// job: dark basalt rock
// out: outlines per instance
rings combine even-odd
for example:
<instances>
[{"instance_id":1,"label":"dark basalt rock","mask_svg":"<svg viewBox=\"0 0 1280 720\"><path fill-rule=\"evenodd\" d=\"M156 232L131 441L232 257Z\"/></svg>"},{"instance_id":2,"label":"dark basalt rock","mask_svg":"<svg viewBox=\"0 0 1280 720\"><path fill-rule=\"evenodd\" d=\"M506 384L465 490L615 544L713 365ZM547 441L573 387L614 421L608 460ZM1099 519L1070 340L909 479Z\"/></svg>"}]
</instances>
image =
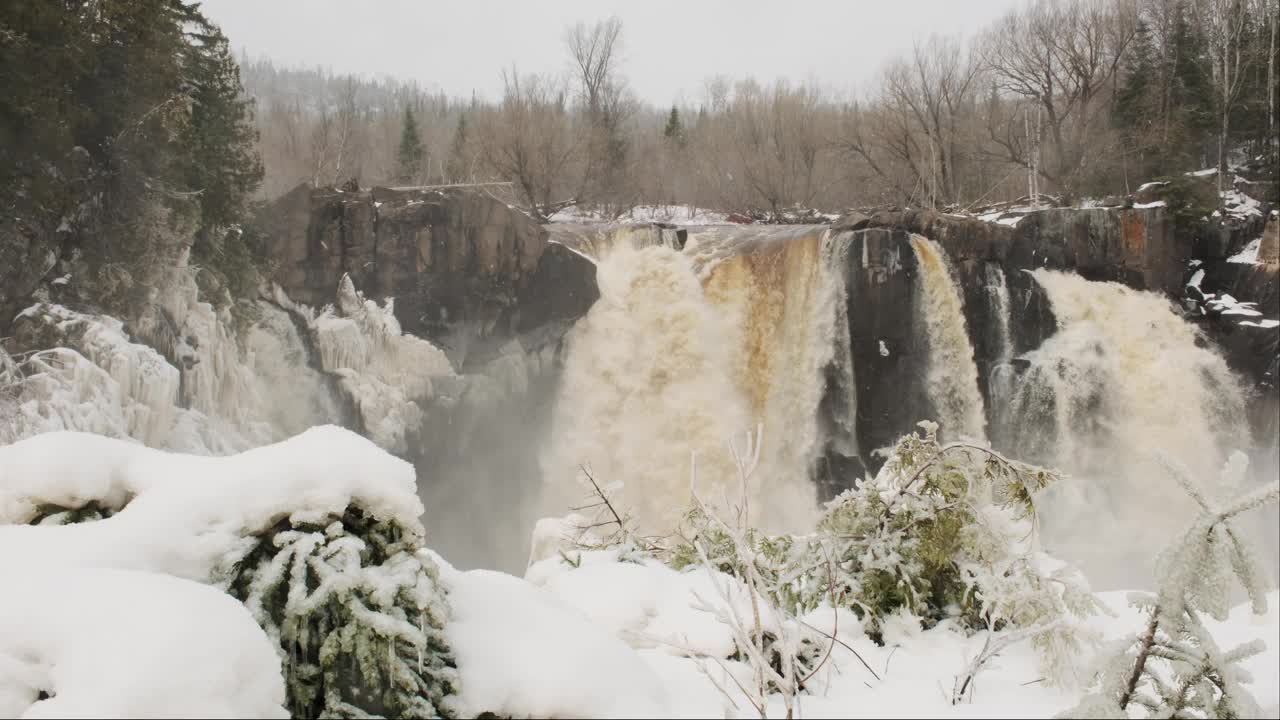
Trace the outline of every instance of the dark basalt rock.
<instances>
[{"instance_id":1,"label":"dark basalt rock","mask_svg":"<svg viewBox=\"0 0 1280 720\"><path fill-rule=\"evenodd\" d=\"M483 355L512 338L550 327L562 329L586 312L598 296L593 263L548 240L546 231L532 218L480 192L461 188L421 189L377 188L352 192L301 186L279 200L268 214L268 255L276 269L273 277L294 300L317 306L332 302L339 279L346 272L369 299L395 298L395 314L403 329L443 347L461 370L475 351Z\"/></svg>"}]
</instances>

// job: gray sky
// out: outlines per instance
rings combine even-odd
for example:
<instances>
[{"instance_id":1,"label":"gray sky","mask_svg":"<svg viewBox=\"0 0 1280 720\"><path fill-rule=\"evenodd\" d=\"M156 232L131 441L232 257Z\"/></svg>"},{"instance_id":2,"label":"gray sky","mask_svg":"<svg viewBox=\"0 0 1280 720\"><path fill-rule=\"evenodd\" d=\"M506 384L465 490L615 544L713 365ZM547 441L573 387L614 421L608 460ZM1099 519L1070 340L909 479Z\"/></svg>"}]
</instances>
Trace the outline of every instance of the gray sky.
<instances>
[{"instance_id":1,"label":"gray sky","mask_svg":"<svg viewBox=\"0 0 1280 720\"><path fill-rule=\"evenodd\" d=\"M1016 4L1017 0L634 0L531 0L505 2L486 0L204 0L203 11L221 25L235 48L289 66L326 66L340 73L397 76L458 96L469 96L473 90L490 99L499 94L501 69L515 63L521 73L563 71L567 66L562 38L564 27L578 21L592 22L616 13L624 22L623 72L640 98L659 105L700 98L704 79L715 74L814 81L829 90L848 92L866 87L884 60L935 33L970 35Z\"/></svg>"}]
</instances>

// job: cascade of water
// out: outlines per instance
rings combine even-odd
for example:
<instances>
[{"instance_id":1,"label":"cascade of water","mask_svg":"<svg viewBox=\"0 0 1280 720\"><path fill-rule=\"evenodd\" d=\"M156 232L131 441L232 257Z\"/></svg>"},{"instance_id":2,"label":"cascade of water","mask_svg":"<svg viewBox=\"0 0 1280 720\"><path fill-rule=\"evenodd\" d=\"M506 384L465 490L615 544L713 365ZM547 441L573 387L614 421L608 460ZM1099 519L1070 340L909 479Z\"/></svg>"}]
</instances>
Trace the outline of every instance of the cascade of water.
<instances>
[{"instance_id":1,"label":"cascade of water","mask_svg":"<svg viewBox=\"0 0 1280 720\"><path fill-rule=\"evenodd\" d=\"M597 224L589 225L569 223L555 223L546 225L551 241L562 245L598 264L615 250L622 249L638 250L649 246L657 246L680 250L680 231L651 224Z\"/></svg>"},{"instance_id":2,"label":"cascade of water","mask_svg":"<svg viewBox=\"0 0 1280 720\"><path fill-rule=\"evenodd\" d=\"M1149 567L1152 548L1162 547L1173 531L1189 519L1194 507L1155 455L1162 452L1207 486L1213 485L1230 450L1250 447L1243 392L1223 359L1200 342L1197 329L1177 315L1166 298L1113 283L1090 282L1076 275L1040 269L1032 274L1048 295L1059 324L1058 332L1024 357L1029 363L1010 404L1014 454L1057 466L1074 476L1045 494L1046 545L1090 569L1094 579L1132 587L1132 569Z\"/></svg>"},{"instance_id":3,"label":"cascade of water","mask_svg":"<svg viewBox=\"0 0 1280 720\"><path fill-rule=\"evenodd\" d=\"M769 530L797 529L813 517L817 503L811 475L824 446L824 429L817 414L831 372L845 379L840 389L849 395L847 425L838 429L842 441L856 450L852 424L853 388L843 276L843 254L848 252L848 237L834 236L821 227L779 229L713 228L691 237L684 253L657 244L639 249L616 245L597 265L601 298L571 334L555 419L553 448L543 456L544 481L551 486L547 510L553 512L581 498L566 496L577 464L589 462L597 480L623 482L623 500L649 530L669 529L688 502L689 453L696 450L699 484L726 486L734 498L737 480L725 441L761 423L765 429L760 466L749 489L752 521ZM719 499L719 493L706 491L703 498Z\"/></svg>"},{"instance_id":4,"label":"cascade of water","mask_svg":"<svg viewBox=\"0 0 1280 720\"><path fill-rule=\"evenodd\" d=\"M983 401L978 386L978 374L963 312L962 296L952 275L943 251L933 241L918 235L911 235L911 242L920 267L917 307L929 352L929 358L926 382L929 396L937 411L941 434L949 438L964 437L981 440L985 438Z\"/></svg>"},{"instance_id":5,"label":"cascade of water","mask_svg":"<svg viewBox=\"0 0 1280 720\"><path fill-rule=\"evenodd\" d=\"M832 417L835 427L828 429L828 444L838 453L851 458L861 456L857 435L857 391L849 317L849 301L846 277L849 253L852 243L852 233L828 234L824 239L820 269L832 300L832 356L828 368L829 393L835 405Z\"/></svg>"},{"instance_id":6,"label":"cascade of water","mask_svg":"<svg viewBox=\"0 0 1280 720\"><path fill-rule=\"evenodd\" d=\"M989 434L994 442L1004 439L1008 423L1008 409L1011 404L1016 374L1011 364L1013 353L1012 335L1010 329L1010 298L1006 278L1000 265L990 261L984 267L984 286L987 302L987 315L990 319L988 340L994 350L992 363L988 372L988 393L993 414L993 424Z\"/></svg>"},{"instance_id":7,"label":"cascade of water","mask_svg":"<svg viewBox=\"0 0 1280 720\"><path fill-rule=\"evenodd\" d=\"M725 450L726 438L749 427L748 404L731 377L734 329L706 298L689 258L668 248L654 246L641 249L618 248L600 261L596 277L601 297L572 330L553 420L553 440L542 458L545 511L558 514L582 501L587 487L579 479L579 466L586 466L603 486L622 485L616 492L621 505L634 514L644 531L670 530L688 505L691 453L696 451L700 495L711 502L733 487L734 468Z\"/></svg>"},{"instance_id":8,"label":"cascade of water","mask_svg":"<svg viewBox=\"0 0 1280 720\"><path fill-rule=\"evenodd\" d=\"M984 267L984 288L987 294L988 314L995 321L992 326L994 345L998 349L995 356L997 363L1008 363L1012 358L1013 353L1012 338L1010 328L1010 299L1006 278L1000 265L990 261Z\"/></svg>"}]
</instances>

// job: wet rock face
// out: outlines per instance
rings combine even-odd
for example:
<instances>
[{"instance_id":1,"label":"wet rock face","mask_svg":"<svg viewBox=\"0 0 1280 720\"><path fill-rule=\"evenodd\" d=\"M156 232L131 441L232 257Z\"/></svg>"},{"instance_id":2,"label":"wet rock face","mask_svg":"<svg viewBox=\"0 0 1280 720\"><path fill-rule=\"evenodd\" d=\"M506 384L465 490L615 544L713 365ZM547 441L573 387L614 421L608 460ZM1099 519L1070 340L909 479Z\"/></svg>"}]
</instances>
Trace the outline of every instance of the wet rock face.
<instances>
[{"instance_id":1,"label":"wet rock face","mask_svg":"<svg viewBox=\"0 0 1280 720\"><path fill-rule=\"evenodd\" d=\"M349 273L358 288L370 299L396 298L395 314L404 330L446 348L455 364L465 364L474 351L483 355L512 337L566 325L586 312L597 296L594 265L564 248L548 242L545 230L529 217L484 194L461 189L343 191L302 187L283 197L270 212L268 255L276 265L275 278L292 298L316 307L333 301L333 290L344 273Z\"/></svg>"}]
</instances>

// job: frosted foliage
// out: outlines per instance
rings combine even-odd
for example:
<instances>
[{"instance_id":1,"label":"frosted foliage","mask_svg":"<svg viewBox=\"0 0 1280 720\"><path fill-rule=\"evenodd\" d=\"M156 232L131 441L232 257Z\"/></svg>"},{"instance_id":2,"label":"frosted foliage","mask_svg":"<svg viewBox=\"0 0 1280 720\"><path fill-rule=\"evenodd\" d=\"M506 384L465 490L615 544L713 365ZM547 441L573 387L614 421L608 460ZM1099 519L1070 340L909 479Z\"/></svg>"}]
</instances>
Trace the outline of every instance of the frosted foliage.
<instances>
[{"instance_id":1,"label":"frosted foliage","mask_svg":"<svg viewBox=\"0 0 1280 720\"><path fill-rule=\"evenodd\" d=\"M973 349L966 326L962 296L943 251L936 243L922 236L912 234L911 241L920 269L917 290L918 317L922 327L929 354L926 384L930 400L937 412L937 421L949 437L965 437L980 440L986 438L983 400L978 387L978 375Z\"/></svg>"},{"instance_id":2,"label":"frosted foliage","mask_svg":"<svg viewBox=\"0 0 1280 720\"><path fill-rule=\"evenodd\" d=\"M441 630L449 615L433 561L416 553L424 538L413 468L351 432L330 426L312 429L287 441L222 459L176 455L94 435L52 432L0 448L0 524L0 538L0 566L22 575L32 568L117 568L162 573L220 586L239 598L281 651L289 706L297 716L435 716L454 684L451 655ZM68 525L50 524L66 512L46 517L50 507L85 516L85 507L109 519Z\"/></svg>"},{"instance_id":3,"label":"frosted foliage","mask_svg":"<svg viewBox=\"0 0 1280 720\"><path fill-rule=\"evenodd\" d=\"M599 264L596 277L601 297L571 331L560 393L553 416L554 443L541 458L550 508L577 505L585 491L578 478L580 464L586 464L603 482L620 483L619 502L635 514L643 532L670 531L688 500L690 452L697 452L700 492L712 499L736 477L724 440L749 424L748 406L726 370L733 365L733 328L705 297L688 257L661 246L634 250L621 247Z\"/></svg>"},{"instance_id":4,"label":"frosted foliage","mask_svg":"<svg viewBox=\"0 0 1280 720\"><path fill-rule=\"evenodd\" d=\"M1168 470L1199 509L1198 516L1157 559L1158 594L1134 593L1129 602L1146 615L1145 629L1131 636L1102 657L1090 692L1068 716L1125 717L1128 710L1140 709L1146 717L1264 717L1246 684L1256 680L1243 664L1266 649L1266 643L1256 638L1225 651L1206 623L1206 616L1226 623L1232 614L1229 593L1237 578L1250 595L1252 613L1260 619L1268 615L1267 598L1259 582L1260 575L1248 545L1232 527L1231 520L1246 511L1265 506L1272 510L1280 495L1280 480L1248 491L1241 487L1245 469L1242 455L1237 455L1225 466L1219 486L1234 487L1230 492L1207 488L1170 461Z\"/></svg>"},{"instance_id":5,"label":"frosted foliage","mask_svg":"<svg viewBox=\"0 0 1280 720\"><path fill-rule=\"evenodd\" d=\"M1 571L9 581L0 595L0 717L120 717L143 718L202 717L288 718L277 652L241 604L220 591L194 582L149 573L98 569L5 568Z\"/></svg>"},{"instance_id":6,"label":"frosted foliage","mask_svg":"<svg viewBox=\"0 0 1280 720\"><path fill-rule=\"evenodd\" d=\"M432 377L455 375L444 352L427 341L403 333L394 315L394 303L389 298L383 307L363 298L356 290L349 275L344 275L339 285L337 307L326 308L313 322L322 368L338 376L344 391L354 402L368 433L380 446L395 452L407 452L408 441L420 428L424 415L415 401L432 398Z\"/></svg>"},{"instance_id":7,"label":"frosted foliage","mask_svg":"<svg viewBox=\"0 0 1280 720\"><path fill-rule=\"evenodd\" d=\"M1242 389L1222 357L1201 343L1197 329L1177 315L1166 298L1113 283L1090 282L1072 274L1037 269L1032 275L1048 294L1059 330L1038 348L1024 356L1030 363L1015 394L1011 416L1017 419L1013 442L1028 456L1070 472L1078 480L1050 491L1044 503L1046 542L1051 549L1085 565L1105 582L1124 582L1105 576L1107 566L1142 567L1146 548L1166 545L1174 529L1190 521L1195 507L1184 494L1173 490L1169 474L1152 453L1161 450L1196 477L1214 478L1231 449L1251 446ZM1153 492L1162 496L1159 503L1149 502ZM1090 527L1087 536L1075 531L1081 526Z\"/></svg>"}]
</instances>

